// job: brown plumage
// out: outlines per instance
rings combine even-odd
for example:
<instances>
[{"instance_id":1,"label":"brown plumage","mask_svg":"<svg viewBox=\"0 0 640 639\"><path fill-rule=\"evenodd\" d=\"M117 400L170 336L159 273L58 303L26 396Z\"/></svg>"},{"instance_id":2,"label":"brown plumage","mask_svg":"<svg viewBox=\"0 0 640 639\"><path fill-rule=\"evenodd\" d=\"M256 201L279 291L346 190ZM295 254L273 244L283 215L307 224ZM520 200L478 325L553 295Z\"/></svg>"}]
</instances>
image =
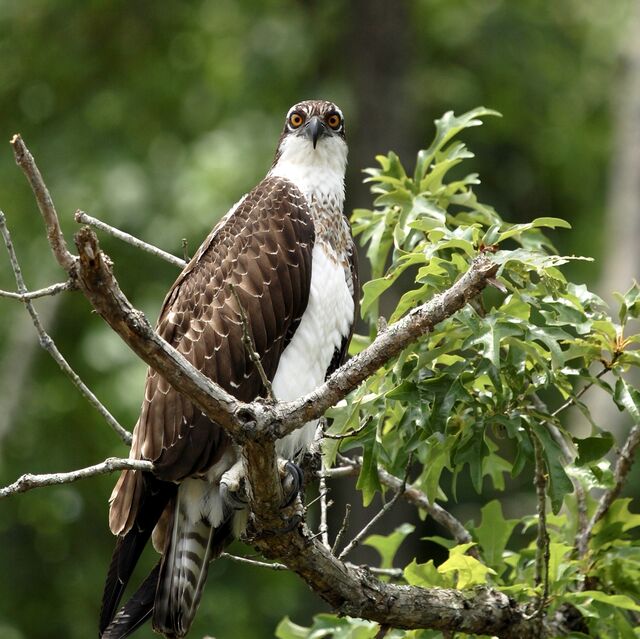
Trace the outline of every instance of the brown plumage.
<instances>
[{"instance_id":1,"label":"brown plumage","mask_svg":"<svg viewBox=\"0 0 640 639\"><path fill-rule=\"evenodd\" d=\"M344 166L347 158L342 115L332 102L306 101L290 109L271 172L218 223L166 295L157 326L158 333L203 373L241 401L248 402L265 393L261 379L242 342L242 324L238 299L248 319L248 328L268 379L275 380L286 346L298 341L278 382L299 392L307 392L297 382L298 366L307 367L306 355L310 344L309 372L299 371L312 388L343 361L351 334L358 294L355 250L348 223L342 214ZM209 562L217 557L242 523L243 512L237 513L224 501L219 484L238 466L238 450L222 428L213 423L154 370L148 371L141 413L134 431L130 457L154 461L154 473L123 471L111 495L109 526L118 538L107 577L100 620L100 634L103 639L123 639L152 615L154 629L167 637L185 637L201 597ZM138 559L153 531L153 542L163 559L118 614L114 614ZM307 436L292 440L283 450L297 452L306 445ZM320 282L312 283L313 261L318 260L316 278L328 276L326 292ZM308 306L310 317L296 336ZM293 126L299 114L301 126Z\"/></svg>"}]
</instances>

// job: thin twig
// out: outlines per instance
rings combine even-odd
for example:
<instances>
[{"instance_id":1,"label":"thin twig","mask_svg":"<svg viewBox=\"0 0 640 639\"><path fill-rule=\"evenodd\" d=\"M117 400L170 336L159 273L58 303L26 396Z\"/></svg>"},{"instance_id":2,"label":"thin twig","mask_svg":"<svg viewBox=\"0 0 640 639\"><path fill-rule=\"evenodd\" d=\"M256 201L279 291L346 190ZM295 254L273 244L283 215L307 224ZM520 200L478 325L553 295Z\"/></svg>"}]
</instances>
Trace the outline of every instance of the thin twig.
<instances>
[{"instance_id":1,"label":"thin twig","mask_svg":"<svg viewBox=\"0 0 640 639\"><path fill-rule=\"evenodd\" d=\"M578 548L583 556L586 552L591 535L595 526L602 517L606 514L613 502L619 495L625 483L632 466L636 452L640 444L640 426L636 424L631 430L622 448L617 456L614 471L614 485L601 496L596 509L581 537L578 541Z\"/></svg>"},{"instance_id":2,"label":"thin twig","mask_svg":"<svg viewBox=\"0 0 640 639\"><path fill-rule=\"evenodd\" d=\"M368 417L361 425L354 429L349 430L348 432L337 434L330 434L325 432L323 435L324 438L336 440L340 440L348 438L353 437L361 433L372 421L372 417Z\"/></svg>"},{"instance_id":3,"label":"thin twig","mask_svg":"<svg viewBox=\"0 0 640 639\"><path fill-rule=\"evenodd\" d=\"M551 413L550 417L554 418L567 408L575 404L596 382L592 380L587 384L577 393L573 396L569 398L559 407ZM595 376L595 379L599 379L609 372L613 363L613 361L610 363L605 365L603 369ZM618 356L614 354L614 361Z\"/></svg>"},{"instance_id":4,"label":"thin twig","mask_svg":"<svg viewBox=\"0 0 640 639\"><path fill-rule=\"evenodd\" d=\"M46 350L94 408L98 411L110 426L126 444L131 444L131 433L121 426L115 418L86 385L68 363L44 328L31 300L25 297L23 301L38 335L41 346ZM24 296L28 293L12 242L4 213L0 210L0 233L2 234L16 282L18 293Z\"/></svg>"},{"instance_id":5,"label":"thin twig","mask_svg":"<svg viewBox=\"0 0 640 639\"><path fill-rule=\"evenodd\" d=\"M33 157L27 148L20 135L16 133L11 141L16 162L27 178L29 182L46 226L49 243L56 260L63 269L69 273L73 271L77 258L69 252L59 224L58 217L51 197Z\"/></svg>"},{"instance_id":6,"label":"thin twig","mask_svg":"<svg viewBox=\"0 0 640 639\"><path fill-rule=\"evenodd\" d=\"M122 241L162 259L180 268L184 268L188 262L153 245L147 243L96 218L89 215L85 211L77 210L75 214L75 220L77 223L86 224L102 231Z\"/></svg>"},{"instance_id":7,"label":"thin twig","mask_svg":"<svg viewBox=\"0 0 640 639\"><path fill-rule=\"evenodd\" d=\"M538 529L536 546L535 585L542 586L542 592L535 614L541 618L548 599L549 585L549 565L550 553L549 548L550 540L547 528L546 517L546 490L547 480L545 472L545 465L541 443L535 435L531 433L531 440L534 448L535 466L534 482L536 491L537 499Z\"/></svg>"},{"instance_id":8,"label":"thin twig","mask_svg":"<svg viewBox=\"0 0 640 639\"><path fill-rule=\"evenodd\" d=\"M1 290L0 291L0 297L2 297L24 301L55 295L63 291L72 290L76 288L75 283L71 280L66 281L68 282L57 283L44 288L23 293Z\"/></svg>"},{"instance_id":9,"label":"thin twig","mask_svg":"<svg viewBox=\"0 0 640 639\"><path fill-rule=\"evenodd\" d=\"M328 510L327 499L327 490L326 479L323 472L325 468L324 458L321 458L321 473L319 481L320 505L320 525L319 530L321 534L322 543L328 548L330 548L328 533L328 529L327 514Z\"/></svg>"},{"instance_id":10,"label":"thin twig","mask_svg":"<svg viewBox=\"0 0 640 639\"><path fill-rule=\"evenodd\" d=\"M255 344L249 330L249 325L246 313L235 286L230 284L231 291L237 303L242 325L242 340L246 351L257 370L267 394L267 399L273 402L276 401L271 382L266 374L262 364L261 359L255 348Z\"/></svg>"},{"instance_id":11,"label":"thin twig","mask_svg":"<svg viewBox=\"0 0 640 639\"><path fill-rule=\"evenodd\" d=\"M187 238L182 238L183 260L184 258L185 263L189 263L190 259L188 248L188 242Z\"/></svg>"},{"instance_id":12,"label":"thin twig","mask_svg":"<svg viewBox=\"0 0 640 639\"><path fill-rule=\"evenodd\" d=\"M351 504L347 503L345 506L345 512L342 524L335 538L334 543L331 549L332 554L336 554L342 542L344 536L348 528L351 510Z\"/></svg>"},{"instance_id":13,"label":"thin twig","mask_svg":"<svg viewBox=\"0 0 640 639\"><path fill-rule=\"evenodd\" d=\"M411 455L408 461L404 479L402 481L401 485L391 500L384 504L383 506L341 552L338 557L339 560L343 560L360 542L373 526L383 517L386 512L390 510L405 492L406 488L409 471L411 463Z\"/></svg>"},{"instance_id":14,"label":"thin twig","mask_svg":"<svg viewBox=\"0 0 640 639\"><path fill-rule=\"evenodd\" d=\"M65 484L92 477L127 469L149 471L153 471L153 463L150 461L125 458L109 458L104 461L95 465L69 472L45 474L25 474L12 484L0 489L0 498L28 491L39 487Z\"/></svg>"},{"instance_id":15,"label":"thin twig","mask_svg":"<svg viewBox=\"0 0 640 639\"><path fill-rule=\"evenodd\" d=\"M425 493L412 486L406 486L403 497L410 503L425 511L438 523L450 532L453 537L459 544L469 543L473 540L470 534L458 519L438 504L430 502ZM333 478L359 475L362 464L362 457L352 459L340 456L343 465L326 471L326 475ZM403 480L378 467L378 478L382 484L396 491L401 487ZM479 554L477 548L474 546L469 549L468 554L478 558Z\"/></svg>"},{"instance_id":16,"label":"thin twig","mask_svg":"<svg viewBox=\"0 0 640 639\"><path fill-rule=\"evenodd\" d=\"M287 571L288 569L286 565L274 562L266 562L235 555L225 552L223 552L220 556L231 560L235 562L250 565L256 567L266 568L277 571Z\"/></svg>"},{"instance_id":17,"label":"thin twig","mask_svg":"<svg viewBox=\"0 0 640 639\"><path fill-rule=\"evenodd\" d=\"M575 490L578 519L577 524L577 543L581 540L588 524L587 519L587 494L578 477L571 479ZM574 450L571 449L565 438L557 425L552 422L551 417L542 424L549 430L555 442L560 446L567 463L572 463L576 455ZM563 410L582 396L593 384L593 382L587 386L569 401L564 404L551 415L556 416ZM535 407L541 412L549 414L548 408L535 392L532 397ZM606 371L602 371L598 376L601 376ZM578 552L582 555L580 548L578 548Z\"/></svg>"}]
</instances>

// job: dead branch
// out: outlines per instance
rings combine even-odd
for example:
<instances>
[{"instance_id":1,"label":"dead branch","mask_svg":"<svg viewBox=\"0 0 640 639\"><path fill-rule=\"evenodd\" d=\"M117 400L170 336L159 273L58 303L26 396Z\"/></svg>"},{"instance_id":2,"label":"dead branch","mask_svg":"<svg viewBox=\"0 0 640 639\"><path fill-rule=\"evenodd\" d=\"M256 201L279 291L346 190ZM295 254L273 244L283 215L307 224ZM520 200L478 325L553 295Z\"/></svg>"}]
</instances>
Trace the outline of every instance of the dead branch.
<instances>
[{"instance_id":1,"label":"dead branch","mask_svg":"<svg viewBox=\"0 0 640 639\"><path fill-rule=\"evenodd\" d=\"M165 377L174 388L189 397L208 417L221 425L241 443L248 482L251 517L248 529L251 541L265 558L278 560L299 575L338 613L365 618L396 628L426 628L497 636L506 639L527 639L538 636L538 624L526 618L526 610L504 594L485 587L468 591L402 586L378 581L368 569L346 564L333 555L330 549L308 532L297 503L282 511L283 498L274 441L309 421L318 418L331 406L342 399L361 382L414 341L461 308L484 288L498 268L484 255L475 259L468 270L451 288L409 313L382 333L370 346L340 368L318 389L297 401L272 404L259 401L244 405L201 374L154 332L146 318L132 307L121 291L113 274L110 261L100 250L94 232L85 227L75 235L80 260L69 253L61 233L53 205L31 156L18 135L13 141L16 158L29 178L46 221L50 243L56 258L73 279L77 275L80 288L93 307L140 357ZM119 468L151 469L151 462L127 460L107 461L97 466L67 474L70 481ZM44 480L26 476L7 489L13 494ZM47 476L49 483L59 483L60 475ZM399 495L409 492L401 481Z\"/></svg>"},{"instance_id":2,"label":"dead branch","mask_svg":"<svg viewBox=\"0 0 640 639\"><path fill-rule=\"evenodd\" d=\"M48 296L53 296L61 292L74 289L75 285L70 279L69 281L54 284L42 289L20 293L9 291L0 290L0 297L2 297L24 301L36 299Z\"/></svg>"},{"instance_id":3,"label":"dead branch","mask_svg":"<svg viewBox=\"0 0 640 639\"><path fill-rule=\"evenodd\" d=\"M60 227L58 217L51 197L33 157L19 134L15 134L11 141L14 153L15 161L22 170L30 184L46 226L49 243L55 258L61 267L72 276L77 258L70 253Z\"/></svg>"},{"instance_id":4,"label":"dead branch","mask_svg":"<svg viewBox=\"0 0 640 639\"><path fill-rule=\"evenodd\" d=\"M24 474L12 484L0 489L0 498L28 491L40 487L65 484L75 482L79 480L127 469L149 471L153 469L153 464L149 461L115 458L109 458L98 464L69 472L33 475L35 474Z\"/></svg>"},{"instance_id":5,"label":"dead branch","mask_svg":"<svg viewBox=\"0 0 640 639\"><path fill-rule=\"evenodd\" d=\"M342 551L338 556L338 559L342 560L356 547L371 529L395 504L406 492L408 475L411 463L411 457L410 455L404 478L392 499L385 503L383 506L361 530L353 538Z\"/></svg>"},{"instance_id":6,"label":"dead branch","mask_svg":"<svg viewBox=\"0 0 640 639\"><path fill-rule=\"evenodd\" d=\"M162 259L182 269L188 262L177 257L130 234L120 230L96 218L89 215L83 211L77 210L74 217L76 222L94 227L122 241ZM187 240L183 240L183 249L184 243Z\"/></svg>"},{"instance_id":7,"label":"dead branch","mask_svg":"<svg viewBox=\"0 0 640 639\"><path fill-rule=\"evenodd\" d=\"M541 443L535 435L531 433L531 439L534 450L535 463L534 478L534 483L537 499L537 512L538 518L535 567L535 586L542 586L542 590L536 610L532 616L541 618L547 603L549 588L549 568L550 552L549 548L550 540L547 528L546 509L546 489L547 483L546 470Z\"/></svg>"},{"instance_id":8,"label":"dead branch","mask_svg":"<svg viewBox=\"0 0 640 639\"><path fill-rule=\"evenodd\" d=\"M586 528L578 540L578 548L582 550L582 555L587 550L590 537L596 524L602 519L609 509L614 500L618 497L626 481L634 460L636 452L640 444L640 427L637 423L631 430L622 448L617 456L614 471L614 485L603 494L600 499L597 507Z\"/></svg>"},{"instance_id":9,"label":"dead branch","mask_svg":"<svg viewBox=\"0 0 640 639\"><path fill-rule=\"evenodd\" d=\"M39 337L40 344L49 354L92 406L100 413L107 423L126 444L130 444L132 436L130 432L123 427L85 384L66 360L44 328L37 312L29 297L22 273L13 245L4 213L0 210L0 233L2 234L16 282L17 287Z\"/></svg>"},{"instance_id":10,"label":"dead branch","mask_svg":"<svg viewBox=\"0 0 640 639\"><path fill-rule=\"evenodd\" d=\"M470 543L473 539L462 523L446 510L436 503L431 503L423 492L413 486L406 486L403 496L408 502L427 512L434 520L450 532L453 537L459 544ZM345 463L341 466L325 470L327 477L356 476L360 473L363 458L350 459L344 457ZM381 483L395 491L399 491L403 480L378 467L378 476ZM468 553L477 558L478 552L476 547L471 547Z\"/></svg>"}]
</instances>

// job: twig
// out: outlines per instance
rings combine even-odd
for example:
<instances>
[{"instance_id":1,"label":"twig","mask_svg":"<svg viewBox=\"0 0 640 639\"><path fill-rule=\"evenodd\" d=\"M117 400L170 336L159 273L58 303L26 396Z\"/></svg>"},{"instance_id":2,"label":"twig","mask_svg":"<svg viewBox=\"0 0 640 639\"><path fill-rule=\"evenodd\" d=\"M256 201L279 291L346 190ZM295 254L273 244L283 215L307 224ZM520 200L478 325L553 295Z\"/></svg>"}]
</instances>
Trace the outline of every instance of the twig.
<instances>
[{"instance_id":1,"label":"twig","mask_svg":"<svg viewBox=\"0 0 640 639\"><path fill-rule=\"evenodd\" d=\"M546 515L546 487L547 483L543 453L541 444L535 434L531 433L531 440L534 448L535 462L534 481L537 498L538 530L536 546L535 583L536 587L542 585L542 591L537 608L534 615L541 618L548 599L549 585L549 565L550 553L549 548L550 540L547 528Z\"/></svg>"},{"instance_id":2,"label":"twig","mask_svg":"<svg viewBox=\"0 0 640 639\"><path fill-rule=\"evenodd\" d=\"M188 246L188 242L187 238L182 238L183 260L184 258L185 263L189 262L190 259L189 255Z\"/></svg>"},{"instance_id":3,"label":"twig","mask_svg":"<svg viewBox=\"0 0 640 639\"><path fill-rule=\"evenodd\" d=\"M65 484L92 477L127 469L147 471L153 471L153 463L150 461L125 458L109 458L99 464L69 472L46 474L24 474L17 481L10 485L0 489L0 498L28 491L39 487Z\"/></svg>"},{"instance_id":4,"label":"twig","mask_svg":"<svg viewBox=\"0 0 640 639\"><path fill-rule=\"evenodd\" d=\"M338 560L343 560L360 542L369 531L375 524L379 520L383 517L386 512L390 510L405 492L406 488L407 480L412 458L410 455L404 479L402 481L401 485L391 500L386 503L382 507L353 539L347 545L338 556Z\"/></svg>"},{"instance_id":5,"label":"twig","mask_svg":"<svg viewBox=\"0 0 640 639\"><path fill-rule=\"evenodd\" d=\"M131 433L121 426L115 418L86 385L68 363L44 328L31 300L25 297L23 301L39 337L40 344L51 356L93 407L99 412L108 424L127 445L131 443ZM13 245L4 213L0 210L0 233L2 234L16 282L18 293L24 296L28 293Z\"/></svg>"},{"instance_id":6,"label":"twig","mask_svg":"<svg viewBox=\"0 0 640 639\"><path fill-rule=\"evenodd\" d=\"M434 520L450 532L453 537L459 544L469 543L473 540L470 534L459 520L437 503L431 503L424 492L412 486L406 486L403 496L408 502L427 512ZM334 477L355 476L359 474L362 463L362 458L351 459L341 457L345 465L326 470L327 477ZM382 484L396 491L401 487L403 481L381 468L378 468L378 477ZM477 548L474 546L467 552L478 559L479 555Z\"/></svg>"},{"instance_id":7,"label":"twig","mask_svg":"<svg viewBox=\"0 0 640 639\"><path fill-rule=\"evenodd\" d=\"M75 214L75 220L77 223L86 224L96 228L122 241L162 259L180 268L184 268L188 262L153 245L149 244L98 219L89 215L81 210L77 210Z\"/></svg>"},{"instance_id":8,"label":"twig","mask_svg":"<svg viewBox=\"0 0 640 639\"><path fill-rule=\"evenodd\" d=\"M330 547L328 533L327 513L328 509L327 500L327 491L326 478L323 472L325 468L324 458L321 458L321 473L319 481L320 505L320 525L319 530L321 533L322 543L328 548Z\"/></svg>"},{"instance_id":9,"label":"twig","mask_svg":"<svg viewBox=\"0 0 640 639\"><path fill-rule=\"evenodd\" d=\"M474 259L470 267L451 287L410 312L385 330L366 348L350 359L332 374L325 383L310 393L293 401L280 403L267 409L271 414L268 424L256 419L258 429L265 428L272 430L277 437L282 437L298 428L303 424L322 415L361 383L405 348L433 329L438 324L462 308L486 287L488 278L494 276L499 266L484 254Z\"/></svg>"},{"instance_id":10,"label":"twig","mask_svg":"<svg viewBox=\"0 0 640 639\"><path fill-rule=\"evenodd\" d=\"M619 495L625 483L632 466L636 452L640 444L640 426L636 424L631 430L622 448L617 456L614 472L614 485L603 494L599 501L595 512L591 518L584 532L578 540L578 547L581 554L585 554L594 527L607 512L613 502Z\"/></svg>"},{"instance_id":11,"label":"twig","mask_svg":"<svg viewBox=\"0 0 640 639\"><path fill-rule=\"evenodd\" d=\"M340 440L356 436L364 430L372 421L372 417L370 416L358 427L347 432L338 434L330 434L325 432L323 435L324 438L336 440Z\"/></svg>"},{"instance_id":12,"label":"twig","mask_svg":"<svg viewBox=\"0 0 640 639\"><path fill-rule=\"evenodd\" d=\"M74 269L77 258L69 252L59 224L58 217L51 197L33 157L24 143L20 135L16 133L11 141L16 162L22 170L30 184L40 211L45 222L49 243L53 253L59 265L71 275Z\"/></svg>"},{"instance_id":13,"label":"twig","mask_svg":"<svg viewBox=\"0 0 640 639\"><path fill-rule=\"evenodd\" d=\"M235 286L230 284L231 291L237 303L242 325L242 340L246 351L257 370L267 394L267 399L272 402L276 401L271 382L265 372L260 357L257 353L253 339L249 331L249 325L245 310L242 304Z\"/></svg>"},{"instance_id":14,"label":"twig","mask_svg":"<svg viewBox=\"0 0 640 639\"><path fill-rule=\"evenodd\" d=\"M71 280L66 281L68 282L57 283L44 288L23 293L0 290L0 297L2 297L24 301L31 300L47 296L52 296L64 291L76 289L76 284Z\"/></svg>"},{"instance_id":15,"label":"twig","mask_svg":"<svg viewBox=\"0 0 640 639\"><path fill-rule=\"evenodd\" d=\"M550 417L554 418L567 408L575 404L595 383L595 381L591 381L583 387L580 391L573 396L569 398L559 407L551 413ZM614 354L614 360L610 363L605 365L603 369L595 376L595 379L599 379L609 372L613 363L617 358L617 354Z\"/></svg>"},{"instance_id":16,"label":"twig","mask_svg":"<svg viewBox=\"0 0 640 639\"><path fill-rule=\"evenodd\" d=\"M225 552L223 552L220 556L231 560L237 563L241 563L257 567L265 568L277 571L287 571L288 569L286 565L275 562L266 562L235 555Z\"/></svg>"},{"instance_id":17,"label":"twig","mask_svg":"<svg viewBox=\"0 0 640 639\"><path fill-rule=\"evenodd\" d=\"M347 503L345 507L345 512L342 524L335 538L334 543L331 549L332 554L336 554L342 542L342 540L348 528L351 510L351 504Z\"/></svg>"}]
</instances>

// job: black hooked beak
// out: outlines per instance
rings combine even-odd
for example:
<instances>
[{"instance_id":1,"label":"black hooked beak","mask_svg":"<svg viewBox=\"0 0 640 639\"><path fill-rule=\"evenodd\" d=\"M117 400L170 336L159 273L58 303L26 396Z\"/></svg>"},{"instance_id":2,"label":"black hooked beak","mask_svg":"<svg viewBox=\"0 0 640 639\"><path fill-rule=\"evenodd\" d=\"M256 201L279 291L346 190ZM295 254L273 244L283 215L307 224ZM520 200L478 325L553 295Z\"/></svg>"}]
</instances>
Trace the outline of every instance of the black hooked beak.
<instances>
[{"instance_id":1,"label":"black hooked beak","mask_svg":"<svg viewBox=\"0 0 640 639\"><path fill-rule=\"evenodd\" d=\"M328 133L328 131L325 125L317 116L313 116L304 127L304 133L312 142L314 150L316 148L317 142L320 138Z\"/></svg>"}]
</instances>

